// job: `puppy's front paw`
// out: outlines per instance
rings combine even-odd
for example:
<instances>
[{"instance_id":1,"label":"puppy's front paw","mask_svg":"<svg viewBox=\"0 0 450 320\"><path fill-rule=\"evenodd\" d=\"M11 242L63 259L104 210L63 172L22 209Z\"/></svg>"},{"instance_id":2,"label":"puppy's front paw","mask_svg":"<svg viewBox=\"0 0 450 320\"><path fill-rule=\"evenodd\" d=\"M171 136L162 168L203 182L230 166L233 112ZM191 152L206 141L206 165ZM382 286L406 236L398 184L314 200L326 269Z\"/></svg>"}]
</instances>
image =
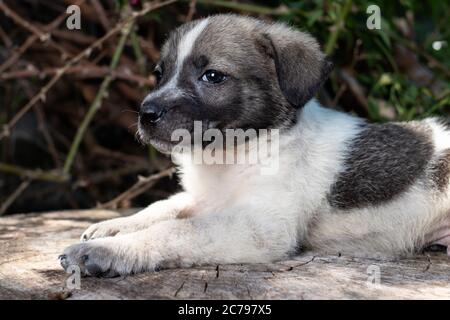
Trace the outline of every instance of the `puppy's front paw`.
<instances>
[{"instance_id":1,"label":"puppy's front paw","mask_svg":"<svg viewBox=\"0 0 450 320\"><path fill-rule=\"evenodd\" d=\"M114 248L114 244L104 240L108 239L100 239L92 241L73 245L65 249L62 255L59 256L61 266L66 270L71 266L79 266L82 275L102 277L114 277L123 274L127 274L131 272L127 263L126 257L117 255L118 248Z\"/></svg>"},{"instance_id":2,"label":"puppy's front paw","mask_svg":"<svg viewBox=\"0 0 450 320\"><path fill-rule=\"evenodd\" d=\"M117 218L115 219L107 220L102 222L91 225L81 236L81 241L85 241L92 240L98 238L111 237L116 235L121 232L123 232L126 227L126 218Z\"/></svg>"}]
</instances>

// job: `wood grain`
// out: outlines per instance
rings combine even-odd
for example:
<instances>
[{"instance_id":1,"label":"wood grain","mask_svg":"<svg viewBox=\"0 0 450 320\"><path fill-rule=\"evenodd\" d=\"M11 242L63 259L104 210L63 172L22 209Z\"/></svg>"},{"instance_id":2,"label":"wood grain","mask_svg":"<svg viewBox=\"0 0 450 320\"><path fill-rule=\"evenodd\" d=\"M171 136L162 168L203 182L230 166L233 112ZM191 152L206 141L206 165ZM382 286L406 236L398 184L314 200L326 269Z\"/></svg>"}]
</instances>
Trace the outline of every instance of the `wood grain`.
<instances>
[{"instance_id":1,"label":"wood grain","mask_svg":"<svg viewBox=\"0 0 450 320\"><path fill-rule=\"evenodd\" d=\"M57 257L65 247L77 241L82 231L92 223L119 216L118 212L101 210L84 210L8 216L0 218L0 299L218 299L450 299L450 261L444 253L431 253L407 259L394 260L316 255L312 252L306 252L290 260L269 264L207 266L188 269L175 269L111 279L81 278L81 289L67 289L66 280L69 276L61 269ZM380 285L367 284L368 268L380 268Z\"/></svg>"}]
</instances>

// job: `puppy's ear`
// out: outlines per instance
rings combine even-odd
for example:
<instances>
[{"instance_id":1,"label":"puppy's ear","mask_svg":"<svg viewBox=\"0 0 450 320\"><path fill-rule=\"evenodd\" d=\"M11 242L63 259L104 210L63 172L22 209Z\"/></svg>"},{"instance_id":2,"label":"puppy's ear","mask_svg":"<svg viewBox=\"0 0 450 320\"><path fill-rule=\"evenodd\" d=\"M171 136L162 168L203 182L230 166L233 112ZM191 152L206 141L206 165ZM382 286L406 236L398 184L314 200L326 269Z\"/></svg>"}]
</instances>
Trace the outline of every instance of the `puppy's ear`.
<instances>
[{"instance_id":1,"label":"puppy's ear","mask_svg":"<svg viewBox=\"0 0 450 320\"><path fill-rule=\"evenodd\" d=\"M325 55L321 50L316 40L308 34L291 28L282 24L275 24L268 27L263 33L258 42L266 54L270 56L274 61L279 85L284 95L289 102L296 107L300 107L313 97L323 83L327 78L332 69L332 63L327 60Z\"/></svg>"}]
</instances>

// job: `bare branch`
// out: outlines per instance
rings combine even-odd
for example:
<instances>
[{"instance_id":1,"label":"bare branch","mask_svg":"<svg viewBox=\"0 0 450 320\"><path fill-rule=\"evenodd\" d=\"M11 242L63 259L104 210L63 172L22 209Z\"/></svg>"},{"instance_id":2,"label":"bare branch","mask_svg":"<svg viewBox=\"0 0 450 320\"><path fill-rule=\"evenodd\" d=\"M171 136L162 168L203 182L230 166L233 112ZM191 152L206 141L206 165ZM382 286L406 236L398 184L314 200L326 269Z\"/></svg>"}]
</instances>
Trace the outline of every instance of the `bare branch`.
<instances>
[{"instance_id":1,"label":"bare branch","mask_svg":"<svg viewBox=\"0 0 450 320\"><path fill-rule=\"evenodd\" d=\"M48 83L17 113L3 128L3 130L0 134L0 140L9 135L11 128L15 126L20 119L40 100L45 100L47 93L67 71L70 67L77 63L84 57L88 57L94 49L98 48L108 39L120 31L123 30L126 25L147 14L152 11L176 2L178 0L170 0L159 3L144 3L144 9L138 12L135 12L130 16L119 23L101 38L96 41L90 46L68 61L65 66L58 70L58 71Z\"/></svg>"},{"instance_id":2,"label":"bare branch","mask_svg":"<svg viewBox=\"0 0 450 320\"><path fill-rule=\"evenodd\" d=\"M143 193L150 188L159 180L164 177L170 176L175 172L175 168L172 167L153 175L146 177L139 177L137 182L129 189L118 196L112 200L106 203L98 205L98 207L103 208L111 208L109 209L117 208L120 203L127 200L131 200Z\"/></svg>"}]
</instances>

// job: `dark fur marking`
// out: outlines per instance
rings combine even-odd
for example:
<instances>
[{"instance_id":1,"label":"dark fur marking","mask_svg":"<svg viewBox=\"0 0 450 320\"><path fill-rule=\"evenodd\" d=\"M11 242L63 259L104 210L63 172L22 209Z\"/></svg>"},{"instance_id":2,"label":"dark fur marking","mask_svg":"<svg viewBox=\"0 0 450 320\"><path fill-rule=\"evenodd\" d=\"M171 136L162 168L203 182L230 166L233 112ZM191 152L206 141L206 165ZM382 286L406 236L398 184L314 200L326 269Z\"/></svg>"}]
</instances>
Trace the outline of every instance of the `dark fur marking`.
<instances>
[{"instance_id":1,"label":"dark fur marking","mask_svg":"<svg viewBox=\"0 0 450 320\"><path fill-rule=\"evenodd\" d=\"M200 55L194 59L193 63L196 68L199 69L205 68L208 64L209 63L209 59L204 55Z\"/></svg>"},{"instance_id":2,"label":"dark fur marking","mask_svg":"<svg viewBox=\"0 0 450 320\"><path fill-rule=\"evenodd\" d=\"M421 176L433 154L433 146L426 132L415 131L405 125L393 124L367 124L361 133L352 142L351 149L345 160L346 171L340 173L328 196L328 200L331 206L340 209L349 209L379 204L391 200L406 190Z\"/></svg>"},{"instance_id":3,"label":"dark fur marking","mask_svg":"<svg viewBox=\"0 0 450 320\"><path fill-rule=\"evenodd\" d=\"M434 163L431 168L431 179L440 192L445 192L449 184L450 178L450 149L446 149L443 153Z\"/></svg>"},{"instance_id":4,"label":"dark fur marking","mask_svg":"<svg viewBox=\"0 0 450 320\"><path fill-rule=\"evenodd\" d=\"M273 57L275 63L279 85L286 98L290 103L298 108L303 107L306 102L310 100L319 89L322 84L327 78L332 69L332 64L330 64L324 55L319 52L315 52L305 44L304 35L293 33L289 42L278 34L264 34L262 39L269 41L269 45L262 45L264 51L268 52L268 56ZM269 46L273 47L270 50Z\"/></svg>"}]
</instances>

